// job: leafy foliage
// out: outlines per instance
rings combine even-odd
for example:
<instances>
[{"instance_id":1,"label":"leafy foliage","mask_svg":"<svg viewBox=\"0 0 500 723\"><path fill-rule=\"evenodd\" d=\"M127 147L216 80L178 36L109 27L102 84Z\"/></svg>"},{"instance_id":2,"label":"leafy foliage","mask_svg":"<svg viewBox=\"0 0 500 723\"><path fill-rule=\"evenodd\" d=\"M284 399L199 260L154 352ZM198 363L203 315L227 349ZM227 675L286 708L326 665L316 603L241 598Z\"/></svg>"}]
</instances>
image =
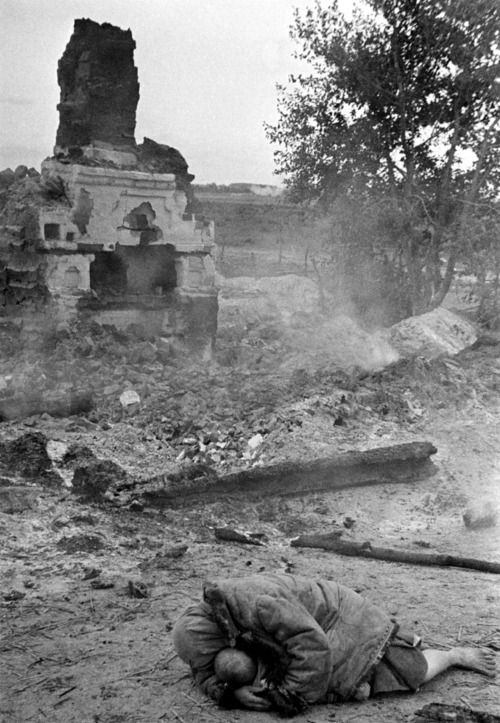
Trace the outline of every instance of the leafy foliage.
<instances>
[{"instance_id":1,"label":"leafy foliage","mask_svg":"<svg viewBox=\"0 0 500 723\"><path fill-rule=\"evenodd\" d=\"M292 33L299 46L298 56L312 72L291 77L289 87L279 87L278 124L266 126L268 137L277 147L275 157L278 173L282 174L292 196L300 201L317 199L325 211L337 212L337 224L348 218L336 240L357 252L356 246L369 247L374 255L382 253L391 266L391 275L406 288L410 311L417 312L440 304L448 290L458 261L472 249L467 234L479 219L487 223L495 214L495 195L498 184L500 125L500 5L494 0L369 0L347 20L339 11L336 0L323 7L319 1L302 15L296 11ZM357 208L355 219L350 211L339 215L339 207Z\"/></svg>"}]
</instances>

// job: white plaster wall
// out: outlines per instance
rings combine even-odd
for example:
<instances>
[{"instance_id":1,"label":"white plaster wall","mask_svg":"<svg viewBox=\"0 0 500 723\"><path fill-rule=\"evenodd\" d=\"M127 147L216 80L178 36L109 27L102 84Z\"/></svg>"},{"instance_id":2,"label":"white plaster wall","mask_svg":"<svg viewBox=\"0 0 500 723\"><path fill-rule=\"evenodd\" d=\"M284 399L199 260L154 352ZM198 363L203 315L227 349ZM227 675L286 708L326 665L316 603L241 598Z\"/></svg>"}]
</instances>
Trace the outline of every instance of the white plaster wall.
<instances>
[{"instance_id":1,"label":"white plaster wall","mask_svg":"<svg viewBox=\"0 0 500 723\"><path fill-rule=\"evenodd\" d=\"M117 328L125 331L130 324L139 324L144 327L147 333L152 336L156 336L164 333L165 329L171 331L168 321L168 315L169 313L167 309L154 309L148 310L129 308L124 309L113 309L98 311L93 313L93 317L95 321L101 324L108 324L113 325Z\"/></svg>"},{"instance_id":2,"label":"white plaster wall","mask_svg":"<svg viewBox=\"0 0 500 723\"><path fill-rule=\"evenodd\" d=\"M188 255L177 258L175 262L177 277L177 288L202 289L214 286L215 278L215 265L211 255Z\"/></svg>"},{"instance_id":3,"label":"white plaster wall","mask_svg":"<svg viewBox=\"0 0 500 723\"><path fill-rule=\"evenodd\" d=\"M42 246L47 249L52 249L77 250L77 245L76 240L79 235L78 229L70 219L70 209L66 207L54 206L40 207L38 222L40 237L43 241ZM59 225L59 239L45 239L45 233L44 229L46 224L55 224ZM66 238L68 233L73 234L73 240L69 242Z\"/></svg>"},{"instance_id":4,"label":"white plaster wall","mask_svg":"<svg viewBox=\"0 0 500 723\"><path fill-rule=\"evenodd\" d=\"M193 218L184 221L183 215L187 200L184 192L176 189L174 174L156 174L59 163L50 159L42 164L42 174L51 177L61 176L68 189L68 196L73 206L67 213L67 223L70 224L73 210L77 204L82 190L89 194L93 205L86 232L83 236L78 233L78 237L86 243L102 244L105 250L113 250L118 242L123 245L139 245L140 234L124 228L124 218L135 208L145 201L150 203L156 215L154 222L162 231L162 238L152 244L173 244L177 250L186 251L200 250L209 251L213 241L213 227L204 228Z\"/></svg>"},{"instance_id":5,"label":"white plaster wall","mask_svg":"<svg viewBox=\"0 0 500 723\"><path fill-rule=\"evenodd\" d=\"M52 254L47 256L46 281L47 286L51 294L72 294L85 292L90 290L90 264L94 259L93 254L78 254L58 255ZM77 271L79 275L77 284L75 281L77 275Z\"/></svg>"}]
</instances>

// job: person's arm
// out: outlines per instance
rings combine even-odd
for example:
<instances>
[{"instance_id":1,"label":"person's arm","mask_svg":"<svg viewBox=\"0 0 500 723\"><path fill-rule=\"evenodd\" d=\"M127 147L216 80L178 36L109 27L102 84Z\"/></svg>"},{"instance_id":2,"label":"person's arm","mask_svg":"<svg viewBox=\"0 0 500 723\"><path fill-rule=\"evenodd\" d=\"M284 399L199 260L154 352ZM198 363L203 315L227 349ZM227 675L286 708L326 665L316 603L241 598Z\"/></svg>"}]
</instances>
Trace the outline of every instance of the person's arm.
<instances>
[{"instance_id":1,"label":"person's arm","mask_svg":"<svg viewBox=\"0 0 500 723\"><path fill-rule=\"evenodd\" d=\"M192 668L193 676L196 683L205 694L217 703L220 707L229 709L241 707L253 710L268 710L271 706L270 702L260 694L264 693L266 689L263 685L246 685L236 689L231 688L229 685L218 680L215 675L213 669L209 668L202 670L196 670Z\"/></svg>"},{"instance_id":2,"label":"person's arm","mask_svg":"<svg viewBox=\"0 0 500 723\"><path fill-rule=\"evenodd\" d=\"M203 669L197 669L191 666L194 680L201 690L204 693L220 706L224 708L233 708L238 707L239 702L227 684L217 680L212 665Z\"/></svg>"},{"instance_id":3,"label":"person's arm","mask_svg":"<svg viewBox=\"0 0 500 723\"><path fill-rule=\"evenodd\" d=\"M265 595L257 600L257 610L259 622L265 632L270 635L283 646L289 657L289 663L280 688L302 698L308 703L313 703L323 698L327 692L331 672L332 654L328 640L324 632L313 617L299 604L282 597L276 598Z\"/></svg>"},{"instance_id":4,"label":"person's arm","mask_svg":"<svg viewBox=\"0 0 500 723\"><path fill-rule=\"evenodd\" d=\"M271 709L271 703L268 697L266 696L267 690L264 685L257 685L245 685L233 691L233 696L240 706L252 710L258 710L262 711Z\"/></svg>"}]
</instances>

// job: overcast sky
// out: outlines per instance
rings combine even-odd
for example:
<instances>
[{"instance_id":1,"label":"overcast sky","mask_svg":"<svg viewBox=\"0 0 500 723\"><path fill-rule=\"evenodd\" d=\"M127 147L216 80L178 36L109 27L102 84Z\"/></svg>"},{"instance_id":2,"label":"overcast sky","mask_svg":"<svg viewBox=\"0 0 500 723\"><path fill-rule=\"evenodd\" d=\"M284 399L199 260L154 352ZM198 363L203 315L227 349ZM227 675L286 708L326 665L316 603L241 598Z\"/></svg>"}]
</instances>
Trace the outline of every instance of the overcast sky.
<instances>
[{"instance_id":1,"label":"overcast sky","mask_svg":"<svg viewBox=\"0 0 500 723\"><path fill-rule=\"evenodd\" d=\"M272 149L265 137L263 121L274 122L276 118L276 82L285 82L289 74L299 69L292 57L294 46L288 34L295 7L303 8L314 5L314 0L0 0L0 51L1 55L0 116L0 169L24 163L38 168L42 159L52 154L58 122L56 106L60 97L56 74L57 64L72 33L74 19L84 17L130 29L136 42L135 63L139 70L140 96L137 114L136 139L141 143L144 136L175 147L184 155L198 183L250 182L279 184L279 178L273 174Z\"/></svg>"}]
</instances>

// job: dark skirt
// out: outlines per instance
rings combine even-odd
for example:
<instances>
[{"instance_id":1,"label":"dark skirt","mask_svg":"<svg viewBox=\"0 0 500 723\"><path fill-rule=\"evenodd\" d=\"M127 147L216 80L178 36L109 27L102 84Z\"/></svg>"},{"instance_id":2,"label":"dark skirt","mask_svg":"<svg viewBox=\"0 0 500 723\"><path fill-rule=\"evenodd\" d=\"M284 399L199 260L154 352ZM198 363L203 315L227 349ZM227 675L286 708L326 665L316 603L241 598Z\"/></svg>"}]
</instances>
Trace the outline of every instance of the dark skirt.
<instances>
[{"instance_id":1,"label":"dark skirt","mask_svg":"<svg viewBox=\"0 0 500 723\"><path fill-rule=\"evenodd\" d=\"M407 636L403 637L396 635L389 645L380 661L374 668L370 682L371 690L371 695L399 691L416 691L423 684L427 670L427 663L420 647L420 640L416 638L415 642L409 642Z\"/></svg>"}]
</instances>

